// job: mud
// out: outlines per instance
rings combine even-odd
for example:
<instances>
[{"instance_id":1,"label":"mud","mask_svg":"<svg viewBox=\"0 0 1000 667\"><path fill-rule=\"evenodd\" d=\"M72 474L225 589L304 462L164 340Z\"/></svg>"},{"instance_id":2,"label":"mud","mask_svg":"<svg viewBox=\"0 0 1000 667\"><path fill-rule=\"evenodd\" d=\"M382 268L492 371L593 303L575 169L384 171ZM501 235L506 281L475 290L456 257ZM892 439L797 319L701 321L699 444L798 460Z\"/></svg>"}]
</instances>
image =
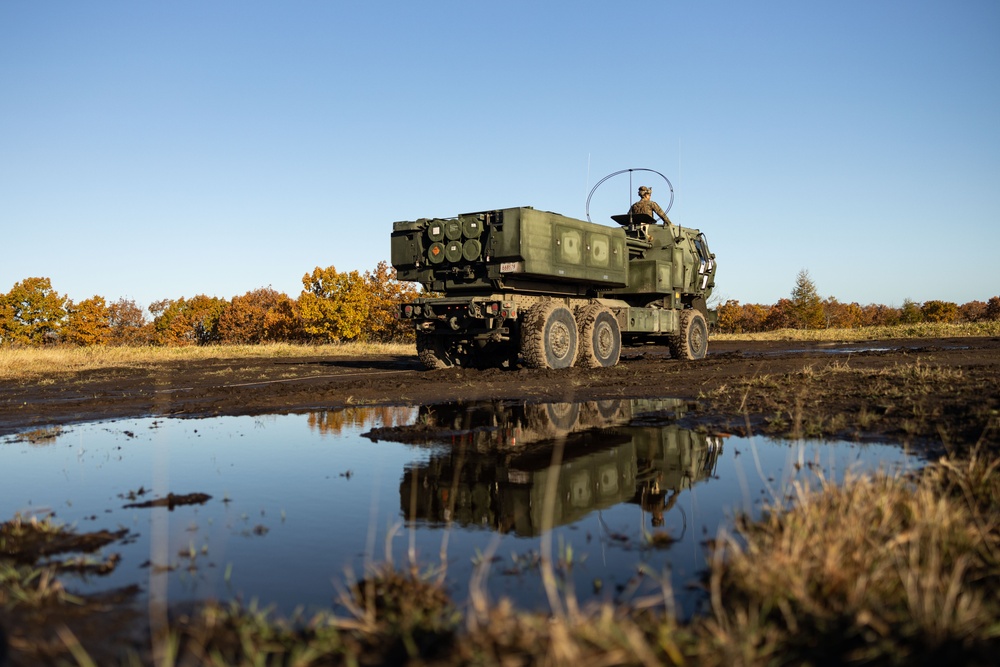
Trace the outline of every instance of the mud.
<instances>
[{"instance_id":1,"label":"mud","mask_svg":"<svg viewBox=\"0 0 1000 667\"><path fill-rule=\"evenodd\" d=\"M686 401L685 422L715 433L767 433L775 435L884 440L924 445L931 450L967 452L978 444L1000 452L1000 338L963 338L959 339L886 340L847 344L788 342L712 342L708 359L696 362L673 360L665 348L651 346L626 350L619 366L607 369L530 370L423 370L415 356L371 358L221 359L209 361L163 363L152 369L113 368L0 383L0 446L12 440L43 446L73 423L147 416L189 418L299 412L364 405L427 405L466 400L503 399L513 401L601 401L606 399L675 397ZM49 585L56 599L0 611L0 665L67 663L67 651L81 638L94 664L116 664L122 648L147 645L148 620L137 602L139 590L134 586L60 603L62 586ZM88 575L102 575L114 569L118 559L79 559L114 541L128 539L127 531L83 534L46 531L14 536L8 523L0 530L1 556L23 569L43 566L56 572L85 568ZM134 507L175 506L206 501L205 494L172 495L145 501L146 488L119 497ZM417 424L408 435L415 442L436 435L419 431L430 424ZM25 570L26 582L36 576Z\"/></svg>"},{"instance_id":2,"label":"mud","mask_svg":"<svg viewBox=\"0 0 1000 667\"><path fill-rule=\"evenodd\" d=\"M1000 402L1000 338L869 340L861 343L801 342L711 342L708 358L700 361L673 360L665 347L626 348L619 366L605 369L423 370L415 356L280 358L164 362L151 369L115 368L60 374L40 383L37 378L0 384L0 435L41 439L63 424L141 416L192 417L300 412L364 404L421 405L457 400L514 399L529 401L578 401L614 398L673 397L689 400L695 407L688 420L718 431L916 441L966 447L981 441L996 447Z\"/></svg>"}]
</instances>

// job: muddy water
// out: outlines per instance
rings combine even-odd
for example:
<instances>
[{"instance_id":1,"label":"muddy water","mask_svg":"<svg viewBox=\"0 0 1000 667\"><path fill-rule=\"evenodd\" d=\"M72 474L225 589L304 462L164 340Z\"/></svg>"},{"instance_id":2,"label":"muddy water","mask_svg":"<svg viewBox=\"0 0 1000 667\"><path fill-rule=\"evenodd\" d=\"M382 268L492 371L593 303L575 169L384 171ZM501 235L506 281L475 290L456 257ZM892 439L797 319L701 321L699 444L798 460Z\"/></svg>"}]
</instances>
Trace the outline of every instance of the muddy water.
<instances>
[{"instance_id":1,"label":"muddy water","mask_svg":"<svg viewBox=\"0 0 1000 667\"><path fill-rule=\"evenodd\" d=\"M682 402L667 399L537 405L497 402L420 407L361 408L294 415L186 420L140 419L76 426L34 437L8 438L0 444L0 514L52 514L82 531L128 528L130 538L107 549L123 557L111 575L66 581L71 589L86 593L139 583L147 602L175 606L207 598L256 600L286 614L295 610L337 606L338 586L373 562L417 563L421 570L441 575L457 602L465 601L477 572L487 574L477 591L493 599L508 595L527 608L547 607L540 567L543 553L551 553L557 582L581 600L630 600L659 591L668 580L683 611L692 612L702 598L695 585L704 562L704 544L738 512L758 513L765 503L788 498L795 482L842 478L848 471L913 468L920 464L896 446L829 442L784 442L701 433L676 424L685 409Z\"/></svg>"}]
</instances>

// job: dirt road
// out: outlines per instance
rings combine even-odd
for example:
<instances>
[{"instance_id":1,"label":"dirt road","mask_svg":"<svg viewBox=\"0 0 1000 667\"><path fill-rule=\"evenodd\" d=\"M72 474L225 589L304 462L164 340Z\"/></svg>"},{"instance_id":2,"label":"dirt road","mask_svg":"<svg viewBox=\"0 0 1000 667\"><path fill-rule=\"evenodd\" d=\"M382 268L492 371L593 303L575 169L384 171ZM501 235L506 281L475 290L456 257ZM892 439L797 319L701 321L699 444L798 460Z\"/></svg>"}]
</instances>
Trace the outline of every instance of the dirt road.
<instances>
[{"instance_id":1,"label":"dirt road","mask_svg":"<svg viewBox=\"0 0 1000 667\"><path fill-rule=\"evenodd\" d=\"M997 448L1000 407L1000 339L994 338L891 340L844 344L804 342L712 342L708 358L698 362L672 360L665 347L626 348L619 366L603 369L532 370L422 370L415 356L368 358L221 359L195 362L167 362L150 369L113 368L0 383L0 435L79 422L143 416L196 417L298 412L363 404L426 404L458 400L491 399L561 401L648 397L678 397L698 404L691 420L720 431L921 441L966 447L981 441Z\"/></svg>"}]
</instances>

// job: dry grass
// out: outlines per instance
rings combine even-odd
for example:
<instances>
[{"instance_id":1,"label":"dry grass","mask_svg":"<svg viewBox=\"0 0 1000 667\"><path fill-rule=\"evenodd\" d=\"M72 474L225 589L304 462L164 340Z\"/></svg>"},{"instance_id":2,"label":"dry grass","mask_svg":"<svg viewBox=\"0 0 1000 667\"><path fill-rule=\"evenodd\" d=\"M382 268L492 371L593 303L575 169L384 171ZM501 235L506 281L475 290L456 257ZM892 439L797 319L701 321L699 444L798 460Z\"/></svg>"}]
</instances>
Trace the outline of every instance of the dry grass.
<instances>
[{"instance_id":1,"label":"dry grass","mask_svg":"<svg viewBox=\"0 0 1000 667\"><path fill-rule=\"evenodd\" d=\"M978 337L1000 335L1000 321L955 324L945 323L926 323L886 326L864 327L852 329L820 329L812 330L784 329L766 332L743 334L726 334L713 332L711 340L724 341L806 341L833 342L855 342L860 341L917 338Z\"/></svg>"},{"instance_id":2,"label":"dry grass","mask_svg":"<svg viewBox=\"0 0 1000 667\"><path fill-rule=\"evenodd\" d=\"M831 664L861 662L920 664L988 663L989 651L1000 638L1000 483L996 461L988 462L975 455L961 463L947 460L932 464L916 483L900 475L853 479L839 487L826 483L815 489L797 488L796 506L790 510L778 507L758 523L743 521L737 538L725 537L718 543L711 572L712 616L701 628L712 650L705 657L715 664L747 664L815 662L820 656Z\"/></svg>"},{"instance_id":3,"label":"dry grass","mask_svg":"<svg viewBox=\"0 0 1000 667\"><path fill-rule=\"evenodd\" d=\"M372 343L352 343L317 345L296 345L283 343L260 345L161 347L66 347L14 348L0 347L0 380L19 379L54 374L120 367L127 368L147 368L166 362L212 360L232 360L235 366L243 359L274 358L290 358L316 356L360 357L382 355L415 355L413 344L397 343L378 344Z\"/></svg>"}]
</instances>

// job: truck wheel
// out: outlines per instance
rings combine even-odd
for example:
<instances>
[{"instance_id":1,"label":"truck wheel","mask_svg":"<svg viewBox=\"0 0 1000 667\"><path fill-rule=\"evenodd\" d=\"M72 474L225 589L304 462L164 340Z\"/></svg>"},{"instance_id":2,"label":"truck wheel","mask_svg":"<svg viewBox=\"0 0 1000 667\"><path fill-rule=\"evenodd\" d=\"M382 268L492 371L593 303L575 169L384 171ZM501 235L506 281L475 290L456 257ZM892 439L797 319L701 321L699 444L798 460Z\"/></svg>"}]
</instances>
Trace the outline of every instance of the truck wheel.
<instances>
[{"instance_id":1,"label":"truck wheel","mask_svg":"<svg viewBox=\"0 0 1000 667\"><path fill-rule=\"evenodd\" d=\"M568 307L555 300L546 300L531 307L524 316L521 345L523 356L527 367L559 369L571 367L577 358L578 336L577 324L572 312Z\"/></svg>"},{"instance_id":2,"label":"truck wheel","mask_svg":"<svg viewBox=\"0 0 1000 667\"><path fill-rule=\"evenodd\" d=\"M598 304L592 304L578 309L577 318L579 330L579 349L576 364L580 366L593 368L614 366L618 363L621 351L621 334L618 322L609 309Z\"/></svg>"},{"instance_id":3,"label":"truck wheel","mask_svg":"<svg viewBox=\"0 0 1000 667\"><path fill-rule=\"evenodd\" d=\"M568 402L560 403L546 403L529 405L525 406L525 414L528 425L533 434L545 438L564 436L573 430L578 424L580 413L580 404Z\"/></svg>"},{"instance_id":4,"label":"truck wheel","mask_svg":"<svg viewBox=\"0 0 1000 667\"><path fill-rule=\"evenodd\" d=\"M706 356L708 345L708 330L706 320L700 311L693 309L682 311L680 317L680 332L678 336L671 337L670 346L671 354L677 358L689 360L700 360Z\"/></svg>"},{"instance_id":5,"label":"truck wheel","mask_svg":"<svg viewBox=\"0 0 1000 667\"><path fill-rule=\"evenodd\" d=\"M419 359L424 366L430 370L449 368L455 365L454 361L448 355L445 340L441 337L418 332L416 335L416 347Z\"/></svg>"}]
</instances>

